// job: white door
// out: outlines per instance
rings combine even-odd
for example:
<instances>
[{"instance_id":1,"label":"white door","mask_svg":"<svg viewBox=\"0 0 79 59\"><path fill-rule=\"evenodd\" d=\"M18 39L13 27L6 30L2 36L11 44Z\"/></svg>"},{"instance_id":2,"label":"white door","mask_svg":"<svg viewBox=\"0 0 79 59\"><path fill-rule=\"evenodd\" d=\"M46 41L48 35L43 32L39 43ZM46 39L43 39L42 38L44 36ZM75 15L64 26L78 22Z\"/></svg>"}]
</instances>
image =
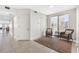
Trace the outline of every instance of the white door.
<instances>
[{"instance_id":1,"label":"white door","mask_svg":"<svg viewBox=\"0 0 79 59\"><path fill-rule=\"evenodd\" d=\"M29 30L30 32L29 25L29 19L28 15L23 14L21 15L17 15L17 17L15 17L14 22L14 37L18 39L16 40L29 40Z\"/></svg>"}]
</instances>

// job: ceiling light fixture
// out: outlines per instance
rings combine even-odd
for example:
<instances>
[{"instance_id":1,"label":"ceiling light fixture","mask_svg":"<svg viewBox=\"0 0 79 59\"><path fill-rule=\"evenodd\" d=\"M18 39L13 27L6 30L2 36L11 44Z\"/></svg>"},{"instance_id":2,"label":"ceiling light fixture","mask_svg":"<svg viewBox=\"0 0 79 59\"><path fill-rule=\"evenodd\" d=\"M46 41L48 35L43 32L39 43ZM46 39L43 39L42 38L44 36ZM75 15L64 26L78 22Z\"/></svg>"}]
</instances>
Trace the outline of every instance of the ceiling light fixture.
<instances>
[{"instance_id":1,"label":"ceiling light fixture","mask_svg":"<svg viewBox=\"0 0 79 59\"><path fill-rule=\"evenodd\" d=\"M49 8L53 8L55 6L53 5L49 5Z\"/></svg>"}]
</instances>

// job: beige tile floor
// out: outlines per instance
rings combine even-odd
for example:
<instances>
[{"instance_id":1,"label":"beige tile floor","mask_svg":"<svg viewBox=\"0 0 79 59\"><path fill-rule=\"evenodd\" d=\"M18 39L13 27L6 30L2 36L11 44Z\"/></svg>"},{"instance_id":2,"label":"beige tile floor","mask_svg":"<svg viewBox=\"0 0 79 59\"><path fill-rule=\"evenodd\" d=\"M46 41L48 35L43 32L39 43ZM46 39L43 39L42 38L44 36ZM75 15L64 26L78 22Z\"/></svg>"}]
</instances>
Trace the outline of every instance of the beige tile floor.
<instances>
[{"instance_id":1,"label":"beige tile floor","mask_svg":"<svg viewBox=\"0 0 79 59\"><path fill-rule=\"evenodd\" d=\"M0 34L0 53L57 53L57 52L51 49L39 44L39 43L32 41L17 41L12 39L9 34L7 34L3 33L5 34Z\"/></svg>"}]
</instances>

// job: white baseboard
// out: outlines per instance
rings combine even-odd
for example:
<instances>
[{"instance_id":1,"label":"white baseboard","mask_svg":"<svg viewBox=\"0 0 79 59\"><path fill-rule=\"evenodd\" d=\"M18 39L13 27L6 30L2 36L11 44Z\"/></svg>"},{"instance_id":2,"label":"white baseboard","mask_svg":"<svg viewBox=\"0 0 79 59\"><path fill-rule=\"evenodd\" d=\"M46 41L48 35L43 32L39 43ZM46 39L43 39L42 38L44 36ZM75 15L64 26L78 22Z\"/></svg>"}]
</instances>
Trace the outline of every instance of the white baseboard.
<instances>
[{"instance_id":1,"label":"white baseboard","mask_svg":"<svg viewBox=\"0 0 79 59\"><path fill-rule=\"evenodd\" d=\"M18 41L19 40L29 40L31 39L22 38L18 38L14 37L14 40Z\"/></svg>"},{"instance_id":2,"label":"white baseboard","mask_svg":"<svg viewBox=\"0 0 79 59\"><path fill-rule=\"evenodd\" d=\"M29 40L36 40L41 38L42 36L38 37L34 37Z\"/></svg>"}]
</instances>

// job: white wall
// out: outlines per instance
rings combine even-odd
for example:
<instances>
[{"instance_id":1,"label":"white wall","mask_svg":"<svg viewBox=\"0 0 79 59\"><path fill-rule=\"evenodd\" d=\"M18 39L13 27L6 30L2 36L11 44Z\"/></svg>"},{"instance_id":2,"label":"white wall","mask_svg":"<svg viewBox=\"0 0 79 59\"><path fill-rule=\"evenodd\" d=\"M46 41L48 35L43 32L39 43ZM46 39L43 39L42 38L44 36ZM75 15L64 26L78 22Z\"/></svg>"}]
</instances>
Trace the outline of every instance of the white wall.
<instances>
[{"instance_id":1,"label":"white wall","mask_svg":"<svg viewBox=\"0 0 79 59\"><path fill-rule=\"evenodd\" d=\"M27 9L22 10L24 9L17 9L19 10L15 10L15 14L16 14L14 18L14 38L17 40L29 40L29 10Z\"/></svg>"},{"instance_id":2,"label":"white wall","mask_svg":"<svg viewBox=\"0 0 79 59\"><path fill-rule=\"evenodd\" d=\"M9 26L10 31L9 32L12 37L13 35L12 36L13 32L12 29L13 31L12 26L12 21L10 21ZM13 20L13 19L12 18L12 20Z\"/></svg>"},{"instance_id":3,"label":"white wall","mask_svg":"<svg viewBox=\"0 0 79 59\"><path fill-rule=\"evenodd\" d=\"M77 42L79 46L79 7L77 7L76 12L77 19L76 24L76 38L77 36L76 44Z\"/></svg>"},{"instance_id":4,"label":"white wall","mask_svg":"<svg viewBox=\"0 0 79 59\"><path fill-rule=\"evenodd\" d=\"M69 24L69 28L74 29L73 38L76 42L76 9L75 9L71 12L70 13L70 17Z\"/></svg>"},{"instance_id":5,"label":"white wall","mask_svg":"<svg viewBox=\"0 0 79 59\"><path fill-rule=\"evenodd\" d=\"M35 12L31 10L30 15L31 15L30 18L30 39L32 40L37 39L44 35L44 33L46 30L46 15L39 13L40 12L35 13Z\"/></svg>"}]
</instances>

